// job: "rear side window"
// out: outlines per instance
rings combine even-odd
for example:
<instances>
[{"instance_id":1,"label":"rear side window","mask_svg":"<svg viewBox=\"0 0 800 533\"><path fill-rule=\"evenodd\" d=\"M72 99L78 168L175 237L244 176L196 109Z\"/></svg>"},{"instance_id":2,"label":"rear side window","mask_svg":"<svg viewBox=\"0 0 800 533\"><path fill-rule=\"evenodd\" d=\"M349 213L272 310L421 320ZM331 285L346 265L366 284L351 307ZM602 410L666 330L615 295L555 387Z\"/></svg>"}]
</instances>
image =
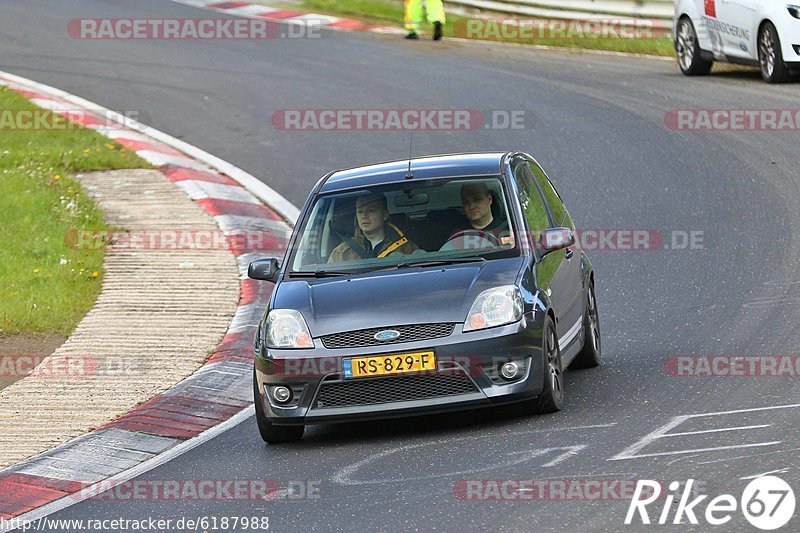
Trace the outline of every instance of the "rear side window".
<instances>
[{"instance_id":1,"label":"rear side window","mask_svg":"<svg viewBox=\"0 0 800 533\"><path fill-rule=\"evenodd\" d=\"M549 216L547 210L530 169L525 161L519 161L513 171L518 191L519 202L525 216L531 235L532 240L538 240L542 231L550 227Z\"/></svg>"},{"instance_id":2,"label":"rear side window","mask_svg":"<svg viewBox=\"0 0 800 533\"><path fill-rule=\"evenodd\" d=\"M552 225L555 227L572 227L572 221L562 201L543 170L539 165L532 161L529 161L529 168L535 180L545 199L552 217Z\"/></svg>"}]
</instances>

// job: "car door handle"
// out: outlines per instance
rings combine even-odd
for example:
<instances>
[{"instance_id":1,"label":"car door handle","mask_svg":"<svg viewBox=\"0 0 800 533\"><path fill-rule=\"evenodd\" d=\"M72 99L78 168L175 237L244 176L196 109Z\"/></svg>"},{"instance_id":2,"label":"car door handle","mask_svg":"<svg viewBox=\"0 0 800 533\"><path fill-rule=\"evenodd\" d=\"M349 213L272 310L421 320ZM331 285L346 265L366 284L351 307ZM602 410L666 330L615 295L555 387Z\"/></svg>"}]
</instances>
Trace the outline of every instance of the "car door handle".
<instances>
[{"instance_id":1,"label":"car door handle","mask_svg":"<svg viewBox=\"0 0 800 533\"><path fill-rule=\"evenodd\" d=\"M574 253L573 249L566 249L565 253L565 257L566 259L570 259L573 257Z\"/></svg>"}]
</instances>

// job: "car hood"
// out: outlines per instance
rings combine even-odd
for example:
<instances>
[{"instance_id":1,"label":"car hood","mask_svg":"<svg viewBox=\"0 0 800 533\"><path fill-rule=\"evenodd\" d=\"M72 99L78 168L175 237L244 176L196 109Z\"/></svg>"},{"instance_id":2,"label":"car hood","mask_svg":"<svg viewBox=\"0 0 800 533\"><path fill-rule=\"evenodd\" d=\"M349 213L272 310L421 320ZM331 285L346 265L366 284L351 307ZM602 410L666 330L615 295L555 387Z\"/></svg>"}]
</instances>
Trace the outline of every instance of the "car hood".
<instances>
[{"instance_id":1,"label":"car hood","mask_svg":"<svg viewBox=\"0 0 800 533\"><path fill-rule=\"evenodd\" d=\"M313 337L346 331L411 324L464 322L471 305L480 292L493 287L514 284L524 261L522 257L485 261L484 262L377 272L348 277L313 279L284 279L278 286L272 309L294 309L303 313Z\"/></svg>"}]
</instances>

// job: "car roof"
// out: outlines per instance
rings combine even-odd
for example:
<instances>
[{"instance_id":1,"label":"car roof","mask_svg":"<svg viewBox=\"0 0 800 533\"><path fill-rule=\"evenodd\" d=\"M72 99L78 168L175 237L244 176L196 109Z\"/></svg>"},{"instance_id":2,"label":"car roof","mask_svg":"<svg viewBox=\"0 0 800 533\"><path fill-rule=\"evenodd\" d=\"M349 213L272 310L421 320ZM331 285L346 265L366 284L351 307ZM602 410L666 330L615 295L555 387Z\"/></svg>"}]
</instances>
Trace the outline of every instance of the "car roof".
<instances>
[{"instance_id":1,"label":"car roof","mask_svg":"<svg viewBox=\"0 0 800 533\"><path fill-rule=\"evenodd\" d=\"M414 179L424 179L451 176L474 176L497 175L501 174L501 163L504 156L512 152L485 152L483 153L469 153L451 154L421 157L411 159L411 169ZM319 192L323 192L378 185L395 182L404 181L409 169L409 159L393 161L375 164L336 171L330 174L321 187Z\"/></svg>"}]
</instances>

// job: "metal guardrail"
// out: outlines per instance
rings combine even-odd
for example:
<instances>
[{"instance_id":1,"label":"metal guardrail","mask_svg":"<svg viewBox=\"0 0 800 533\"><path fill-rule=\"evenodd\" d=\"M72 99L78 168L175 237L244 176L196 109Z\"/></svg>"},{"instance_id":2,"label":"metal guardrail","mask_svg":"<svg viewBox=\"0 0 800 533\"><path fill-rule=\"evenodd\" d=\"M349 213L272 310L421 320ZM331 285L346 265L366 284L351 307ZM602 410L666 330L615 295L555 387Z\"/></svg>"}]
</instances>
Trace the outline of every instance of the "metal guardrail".
<instances>
[{"instance_id":1,"label":"metal guardrail","mask_svg":"<svg viewBox=\"0 0 800 533\"><path fill-rule=\"evenodd\" d=\"M636 20L643 19L658 22L657 26L671 26L674 10L674 0L445 0L445 3L457 8L457 11L478 9L482 12L529 18L540 18L566 20L596 20L614 18L628 18Z\"/></svg>"}]
</instances>

